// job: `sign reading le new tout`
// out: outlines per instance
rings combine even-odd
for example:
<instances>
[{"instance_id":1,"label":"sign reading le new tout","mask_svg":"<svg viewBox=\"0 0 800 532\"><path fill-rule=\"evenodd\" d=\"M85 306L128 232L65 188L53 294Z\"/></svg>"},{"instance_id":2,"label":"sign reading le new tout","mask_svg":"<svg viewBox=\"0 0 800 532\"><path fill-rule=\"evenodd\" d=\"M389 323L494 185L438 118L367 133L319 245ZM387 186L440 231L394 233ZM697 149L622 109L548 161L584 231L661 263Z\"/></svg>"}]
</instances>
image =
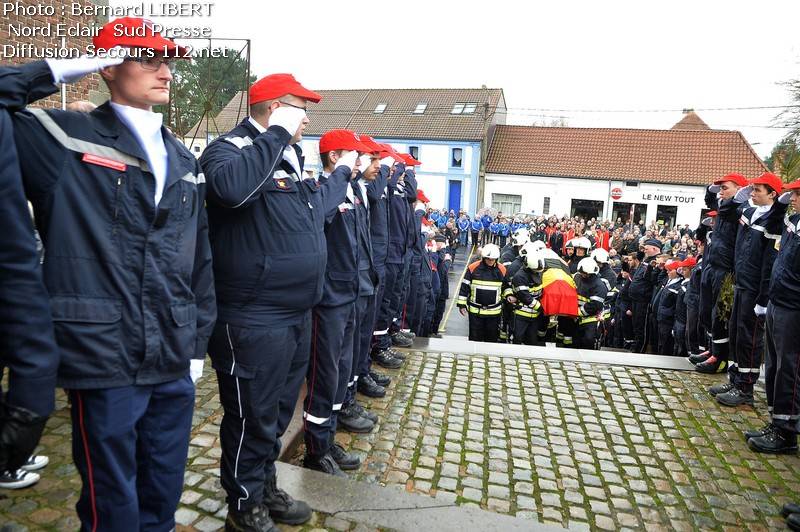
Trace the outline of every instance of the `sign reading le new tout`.
<instances>
[{"instance_id":1,"label":"sign reading le new tout","mask_svg":"<svg viewBox=\"0 0 800 532\"><path fill-rule=\"evenodd\" d=\"M676 194L642 193L642 201L655 201L663 203L670 203L691 204L695 202L695 197Z\"/></svg>"}]
</instances>

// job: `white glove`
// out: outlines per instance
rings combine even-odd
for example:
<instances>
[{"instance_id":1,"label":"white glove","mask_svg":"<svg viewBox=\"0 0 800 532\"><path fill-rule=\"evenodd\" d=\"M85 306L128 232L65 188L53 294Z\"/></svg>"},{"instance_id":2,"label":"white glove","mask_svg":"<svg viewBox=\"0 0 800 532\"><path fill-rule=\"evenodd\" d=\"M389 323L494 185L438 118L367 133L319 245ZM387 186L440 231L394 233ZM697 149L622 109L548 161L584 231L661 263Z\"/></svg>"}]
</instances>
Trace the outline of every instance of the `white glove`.
<instances>
[{"instance_id":1,"label":"white glove","mask_svg":"<svg viewBox=\"0 0 800 532\"><path fill-rule=\"evenodd\" d=\"M778 201L782 204L787 205L792 202L791 201L793 192L791 191L787 192L785 192L780 195L778 199Z\"/></svg>"},{"instance_id":2,"label":"white glove","mask_svg":"<svg viewBox=\"0 0 800 532\"><path fill-rule=\"evenodd\" d=\"M363 172L363 171L371 165L371 160L372 162L371 156L367 154L358 157L359 163L359 170Z\"/></svg>"},{"instance_id":3,"label":"white glove","mask_svg":"<svg viewBox=\"0 0 800 532\"><path fill-rule=\"evenodd\" d=\"M341 155L335 164L335 168L339 168L341 166L345 166L352 170L355 169L355 164L358 157L358 153L353 150L349 151L343 151Z\"/></svg>"},{"instance_id":4,"label":"white glove","mask_svg":"<svg viewBox=\"0 0 800 532\"><path fill-rule=\"evenodd\" d=\"M279 126L285 129L288 133L294 137L306 116L306 112L302 109L288 106L282 106L275 109L270 115L268 121L268 126Z\"/></svg>"},{"instance_id":5,"label":"white glove","mask_svg":"<svg viewBox=\"0 0 800 532\"><path fill-rule=\"evenodd\" d=\"M197 383L198 380L202 377L204 365L205 360L201 359L192 359L190 362L190 376L193 383Z\"/></svg>"},{"instance_id":6,"label":"white glove","mask_svg":"<svg viewBox=\"0 0 800 532\"><path fill-rule=\"evenodd\" d=\"M122 63L127 53L127 49L120 47L114 47L108 51L108 53L102 56L82 56L78 58L68 59L45 59L52 73L55 83L72 83L77 81L89 74L97 72L105 68L118 65Z\"/></svg>"},{"instance_id":7,"label":"white glove","mask_svg":"<svg viewBox=\"0 0 800 532\"><path fill-rule=\"evenodd\" d=\"M384 165L390 168L391 168L394 163L395 163L395 159L392 156L388 156L383 158L380 160L380 165Z\"/></svg>"},{"instance_id":8,"label":"white glove","mask_svg":"<svg viewBox=\"0 0 800 532\"><path fill-rule=\"evenodd\" d=\"M739 189L736 194L734 200L738 203L742 203L748 201L753 188L752 184Z\"/></svg>"},{"instance_id":9,"label":"white glove","mask_svg":"<svg viewBox=\"0 0 800 532\"><path fill-rule=\"evenodd\" d=\"M714 194L717 194L721 189L720 185L713 184L708 187L708 191Z\"/></svg>"},{"instance_id":10,"label":"white glove","mask_svg":"<svg viewBox=\"0 0 800 532\"><path fill-rule=\"evenodd\" d=\"M761 317L765 316L767 311L767 308L763 306L757 304L754 308L754 313L755 311L756 316Z\"/></svg>"}]
</instances>

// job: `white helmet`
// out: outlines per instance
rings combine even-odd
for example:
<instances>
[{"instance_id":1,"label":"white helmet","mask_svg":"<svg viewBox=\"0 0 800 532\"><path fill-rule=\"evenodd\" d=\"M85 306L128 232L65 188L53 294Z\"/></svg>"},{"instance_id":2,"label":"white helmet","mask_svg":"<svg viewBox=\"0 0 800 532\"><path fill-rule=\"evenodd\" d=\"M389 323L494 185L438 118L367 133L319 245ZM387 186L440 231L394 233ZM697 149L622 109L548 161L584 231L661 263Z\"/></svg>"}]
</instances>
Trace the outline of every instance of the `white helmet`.
<instances>
[{"instance_id":1,"label":"white helmet","mask_svg":"<svg viewBox=\"0 0 800 532\"><path fill-rule=\"evenodd\" d=\"M526 231L521 233L518 232L513 235L512 240L512 245L516 247L520 247L524 245L530 241L529 237Z\"/></svg>"},{"instance_id":2,"label":"white helmet","mask_svg":"<svg viewBox=\"0 0 800 532\"><path fill-rule=\"evenodd\" d=\"M540 271L544 270L545 266L545 258L540 250L535 250L525 255L525 263L527 268L534 271Z\"/></svg>"},{"instance_id":3,"label":"white helmet","mask_svg":"<svg viewBox=\"0 0 800 532\"><path fill-rule=\"evenodd\" d=\"M535 242L531 242L529 241L526 243L520 248L519 253L520 256L524 257L533 252L536 250Z\"/></svg>"},{"instance_id":4,"label":"white helmet","mask_svg":"<svg viewBox=\"0 0 800 532\"><path fill-rule=\"evenodd\" d=\"M590 275L599 273L599 267L595 260L590 257L588 257L581 260L578 264L577 271L581 273L585 273Z\"/></svg>"},{"instance_id":5,"label":"white helmet","mask_svg":"<svg viewBox=\"0 0 800 532\"><path fill-rule=\"evenodd\" d=\"M481 251L481 257L488 259L500 259L500 248L495 244L486 244Z\"/></svg>"},{"instance_id":6,"label":"white helmet","mask_svg":"<svg viewBox=\"0 0 800 532\"><path fill-rule=\"evenodd\" d=\"M602 248L598 248L591 252L590 257L595 260L599 264L607 264L609 261L609 252Z\"/></svg>"},{"instance_id":7,"label":"white helmet","mask_svg":"<svg viewBox=\"0 0 800 532\"><path fill-rule=\"evenodd\" d=\"M572 241L574 248L583 248L587 250L591 249L591 243L588 238L584 237L576 237Z\"/></svg>"},{"instance_id":8,"label":"white helmet","mask_svg":"<svg viewBox=\"0 0 800 532\"><path fill-rule=\"evenodd\" d=\"M524 234L527 236L529 233L528 234L528 229L524 227L520 227L522 228L518 228L514 233L514 236L516 236Z\"/></svg>"},{"instance_id":9,"label":"white helmet","mask_svg":"<svg viewBox=\"0 0 800 532\"><path fill-rule=\"evenodd\" d=\"M532 241L532 243L535 249L540 250L547 249L546 245L543 241L539 240L534 240L536 241Z\"/></svg>"},{"instance_id":10,"label":"white helmet","mask_svg":"<svg viewBox=\"0 0 800 532\"><path fill-rule=\"evenodd\" d=\"M544 258L549 259L555 259L562 260L561 258L556 252L549 248L544 248L546 249L540 250L543 255Z\"/></svg>"}]
</instances>

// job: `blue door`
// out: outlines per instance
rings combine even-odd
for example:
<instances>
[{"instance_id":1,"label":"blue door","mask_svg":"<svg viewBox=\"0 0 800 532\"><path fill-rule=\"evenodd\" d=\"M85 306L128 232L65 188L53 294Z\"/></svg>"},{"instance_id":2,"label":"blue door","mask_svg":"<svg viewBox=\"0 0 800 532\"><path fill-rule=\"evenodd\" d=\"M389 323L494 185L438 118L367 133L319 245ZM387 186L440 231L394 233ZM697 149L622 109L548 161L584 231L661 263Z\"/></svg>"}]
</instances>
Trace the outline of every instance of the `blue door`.
<instances>
[{"instance_id":1,"label":"blue door","mask_svg":"<svg viewBox=\"0 0 800 532\"><path fill-rule=\"evenodd\" d=\"M453 211L458 214L461 204L461 181L451 180L449 182L448 209Z\"/></svg>"}]
</instances>

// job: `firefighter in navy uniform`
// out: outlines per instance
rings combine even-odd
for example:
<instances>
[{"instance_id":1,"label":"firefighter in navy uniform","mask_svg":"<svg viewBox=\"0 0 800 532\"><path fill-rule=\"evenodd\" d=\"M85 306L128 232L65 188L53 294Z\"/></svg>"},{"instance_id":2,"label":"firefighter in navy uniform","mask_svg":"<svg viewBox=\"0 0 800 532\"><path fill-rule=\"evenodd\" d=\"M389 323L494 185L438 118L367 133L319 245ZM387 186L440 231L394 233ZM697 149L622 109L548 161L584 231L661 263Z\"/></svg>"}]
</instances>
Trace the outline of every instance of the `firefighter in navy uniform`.
<instances>
[{"instance_id":1,"label":"firefighter in navy uniform","mask_svg":"<svg viewBox=\"0 0 800 532\"><path fill-rule=\"evenodd\" d=\"M11 119L5 110L0 111L0 226L4 228L0 241L0 349L0 376L5 367L9 368L9 387L5 396L0 386L0 488L24 488L39 480L38 474L26 471L25 467L38 442L47 419L54 407L54 394L59 356L53 333L53 327L47 293L43 283L32 223L26 207Z\"/></svg>"},{"instance_id":2,"label":"firefighter in navy uniform","mask_svg":"<svg viewBox=\"0 0 800 532\"><path fill-rule=\"evenodd\" d=\"M601 345L610 345L613 335L611 321L617 298L619 291L617 284L617 273L609 266L610 259L608 251L602 248L599 248L592 251L590 256L598 264L599 270L598 275L603 282L607 289L606 299L604 303L603 314L603 318L600 324L601 329L600 334Z\"/></svg>"},{"instance_id":3,"label":"firefighter in navy uniform","mask_svg":"<svg viewBox=\"0 0 800 532\"><path fill-rule=\"evenodd\" d=\"M323 169L318 181L322 187L329 182L348 181L345 196L333 215L325 224L325 237L327 248L327 259L322 298L312 311L312 328L311 351L306 378L307 390L303 410L305 447L304 467L343 477L340 467L355 469L361 464L358 458L347 453L333 441L337 425L352 432L369 432L375 427L371 421L358 415L340 415L351 378L354 355L355 328L358 321L356 314L359 291L359 264L363 250L359 240L358 215L367 215L359 210L351 181L358 173L357 155L370 152L355 133L348 130L336 129L324 133L318 142ZM365 257L369 271L369 250Z\"/></svg>"},{"instance_id":4,"label":"firefighter in navy uniform","mask_svg":"<svg viewBox=\"0 0 800 532\"><path fill-rule=\"evenodd\" d=\"M545 267L545 261L540 251L526 250L525 254L521 255L524 265L511 277L511 293L514 297L509 301L513 304L514 338L514 344L536 345L540 341L539 330L544 329L541 325L542 317L541 305L539 300L542 292L542 273Z\"/></svg>"},{"instance_id":5,"label":"firefighter in navy uniform","mask_svg":"<svg viewBox=\"0 0 800 532\"><path fill-rule=\"evenodd\" d=\"M695 261L693 256L679 263L679 272L682 278L680 288L675 306L675 319L673 327L674 348L672 354L676 356L686 357L688 353L687 344L687 321L688 317L687 294L690 282L690 278Z\"/></svg>"},{"instance_id":6,"label":"firefighter in navy uniform","mask_svg":"<svg viewBox=\"0 0 800 532\"><path fill-rule=\"evenodd\" d=\"M785 225L780 242L775 245L780 249L773 265L769 287L769 300L766 313L765 387L771 420L763 429L744 432L748 445L753 451L776 454L797 454L797 442L800 419L800 359L798 355L797 332L800 328L800 213L800 179L783 187L784 192L778 200L782 203L790 203L795 213L785 218ZM800 526L800 515L793 515L795 525Z\"/></svg>"},{"instance_id":7,"label":"firefighter in navy uniform","mask_svg":"<svg viewBox=\"0 0 800 532\"><path fill-rule=\"evenodd\" d=\"M574 337L576 347L582 349L595 349L599 331L599 323L603 318L603 311L608 289L599 274L599 267L596 261L590 257L585 257L577 264L577 271L573 277L578 295L579 309Z\"/></svg>"},{"instance_id":8,"label":"firefighter in navy uniform","mask_svg":"<svg viewBox=\"0 0 800 532\"><path fill-rule=\"evenodd\" d=\"M776 246L780 239L784 224L786 205L777 200L782 188L780 177L770 173L764 173L738 192L743 197L750 196L750 202L742 207L739 227L736 240L734 269L735 273L734 297L729 326L730 347L732 360L728 370L729 382L723 385L713 387L712 393L721 405L733 407L744 404L753 405L753 388L759 377L764 348L764 318L769 297L769 284L773 264L778 253Z\"/></svg>"},{"instance_id":9,"label":"firefighter in navy uniform","mask_svg":"<svg viewBox=\"0 0 800 532\"><path fill-rule=\"evenodd\" d=\"M631 351L641 353L647 348L647 321L649 309L649 304L658 281L660 269L656 267L656 257L661 251L661 242L655 239L648 239L644 245L644 252L638 252L641 261L634 271L630 273L631 279L627 290L631 303L631 307L634 341Z\"/></svg>"},{"instance_id":10,"label":"firefighter in navy uniform","mask_svg":"<svg viewBox=\"0 0 800 532\"><path fill-rule=\"evenodd\" d=\"M276 530L272 520L293 524L303 523L312 515L309 507L277 488L275 464L280 448L280 438L291 419L310 356L311 309L321 300L327 259L324 227L344 200L351 169L334 172L323 186L312 179L303 179L303 157L298 145L308 121L305 111L308 102L319 102L321 96L303 87L291 74L273 74L256 81L250 88L250 115L231 131L212 141L200 158L208 184L208 206L219 316L208 349L216 371L224 413L220 428L222 452L220 481L227 494L228 514L225 526L232 530Z\"/></svg>"},{"instance_id":11,"label":"firefighter in navy uniform","mask_svg":"<svg viewBox=\"0 0 800 532\"><path fill-rule=\"evenodd\" d=\"M657 354L661 355L670 356L674 354L674 343L673 330L676 319L676 307L679 299L684 294L680 287L683 280L679 273L680 261L674 260L670 260L665 265L665 269L667 273L667 279L657 299L658 303L653 312L657 320L658 344Z\"/></svg>"},{"instance_id":12,"label":"firefighter in navy uniform","mask_svg":"<svg viewBox=\"0 0 800 532\"><path fill-rule=\"evenodd\" d=\"M202 173L194 156L162 126L161 115L152 112L152 106L168 103L172 58L163 56L186 51L160 36L146 20L126 17L107 23L93 39L96 49L116 51L91 58L39 61L17 67L0 67L0 106L11 114L24 184L46 252L42 270L61 356L57 383L69 390L72 420L73 458L83 483L76 509L84 530L169 530L175 528L174 516L182 489L194 404L193 379L201 375L207 339L216 317ZM57 82L73 82L98 69L111 94L111 100L90 113L23 109L26 104L58 92ZM116 53L118 47L150 50L138 55ZM43 384L43 401L49 392Z\"/></svg>"},{"instance_id":13,"label":"firefighter in navy uniform","mask_svg":"<svg viewBox=\"0 0 800 532\"><path fill-rule=\"evenodd\" d=\"M734 173L717 180L707 188L706 201L708 208L716 210L713 232L706 246L701 281L700 304L700 320L711 338L704 360L695 365L696 371L703 373L717 373L727 370L729 354L729 342L728 321L719 316L719 302L722 285L726 277L732 274L734 266L734 251L740 216L739 207L747 198L735 198L739 189L748 185L746 178Z\"/></svg>"},{"instance_id":14,"label":"firefighter in navy uniform","mask_svg":"<svg viewBox=\"0 0 800 532\"><path fill-rule=\"evenodd\" d=\"M499 263L500 249L496 244L486 244L481 250L481 259L470 264L460 287L457 305L461 314L465 316L469 314L469 340L487 342L497 342L499 338L499 330L502 308L503 294L506 284L506 267Z\"/></svg>"}]
</instances>

